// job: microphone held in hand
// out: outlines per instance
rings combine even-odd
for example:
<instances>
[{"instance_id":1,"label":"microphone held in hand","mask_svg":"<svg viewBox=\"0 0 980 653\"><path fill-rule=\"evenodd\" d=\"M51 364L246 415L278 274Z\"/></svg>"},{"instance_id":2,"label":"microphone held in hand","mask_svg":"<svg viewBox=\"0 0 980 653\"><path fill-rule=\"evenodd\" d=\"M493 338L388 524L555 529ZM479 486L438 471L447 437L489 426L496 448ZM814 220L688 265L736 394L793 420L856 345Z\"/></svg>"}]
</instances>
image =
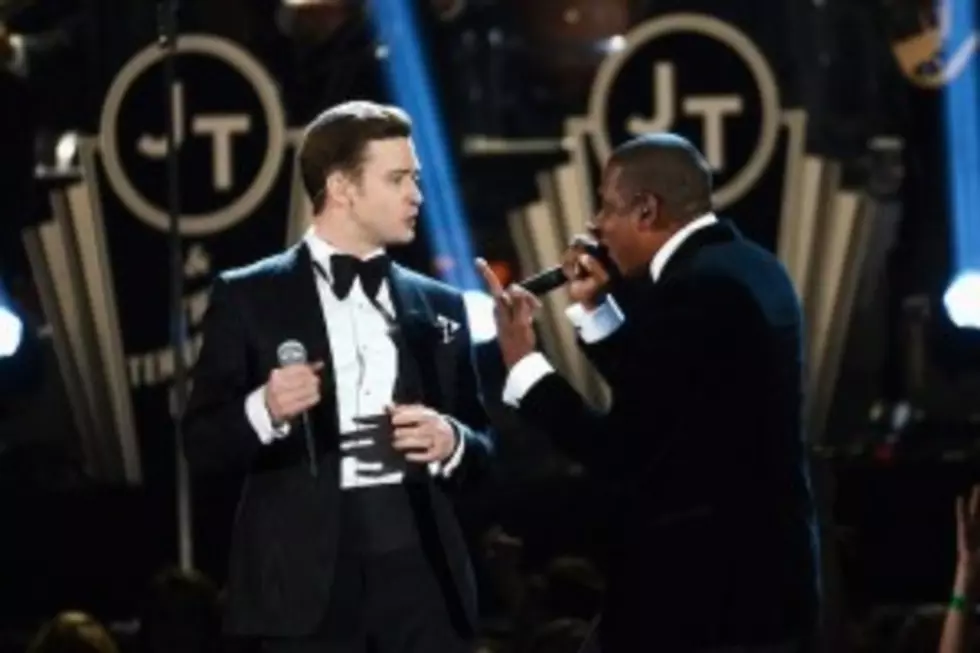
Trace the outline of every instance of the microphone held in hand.
<instances>
[{"instance_id":1,"label":"microphone held in hand","mask_svg":"<svg viewBox=\"0 0 980 653\"><path fill-rule=\"evenodd\" d=\"M304 345L300 342L296 340L288 340L281 343L277 349L277 358L280 366L286 366L298 364L305 364L307 361L307 352Z\"/></svg>"},{"instance_id":2,"label":"microphone held in hand","mask_svg":"<svg viewBox=\"0 0 980 653\"><path fill-rule=\"evenodd\" d=\"M288 340L281 343L277 349L277 358L280 366L299 365L307 363L307 352L303 344L296 340ZM314 442L308 413L303 412L301 418L311 475L316 476L318 472Z\"/></svg>"},{"instance_id":3,"label":"microphone held in hand","mask_svg":"<svg viewBox=\"0 0 980 653\"><path fill-rule=\"evenodd\" d=\"M568 280L561 266L554 266L536 274L518 283L522 287L534 295L540 297L566 284ZM608 254L605 249L596 243L580 243L583 252L598 260L606 270L611 270Z\"/></svg>"},{"instance_id":4,"label":"microphone held in hand","mask_svg":"<svg viewBox=\"0 0 980 653\"><path fill-rule=\"evenodd\" d=\"M518 283L522 287L534 295L539 297L548 293L564 285L568 280L561 266L554 266L536 274Z\"/></svg>"}]
</instances>

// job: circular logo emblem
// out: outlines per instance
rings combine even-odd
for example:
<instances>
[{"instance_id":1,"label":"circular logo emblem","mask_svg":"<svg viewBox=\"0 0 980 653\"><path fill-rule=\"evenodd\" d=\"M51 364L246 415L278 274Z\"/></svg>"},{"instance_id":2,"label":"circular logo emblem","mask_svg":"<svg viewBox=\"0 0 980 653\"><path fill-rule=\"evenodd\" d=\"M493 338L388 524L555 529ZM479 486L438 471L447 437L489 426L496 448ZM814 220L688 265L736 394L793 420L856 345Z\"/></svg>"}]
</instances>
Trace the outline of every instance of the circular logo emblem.
<instances>
[{"instance_id":1,"label":"circular logo emblem","mask_svg":"<svg viewBox=\"0 0 980 653\"><path fill-rule=\"evenodd\" d=\"M109 184L129 211L143 222L164 232L170 228L167 207L167 149L168 109L174 113L174 138L180 171L181 203L180 233L185 236L202 236L228 229L249 216L265 198L275 182L284 159L286 135L285 117L275 83L264 68L246 51L231 41L208 35L183 35L176 40L176 81L168 90L164 84L164 50L154 44L137 53L119 72L108 91L100 121L100 148Z\"/></svg>"},{"instance_id":2,"label":"circular logo emblem","mask_svg":"<svg viewBox=\"0 0 980 653\"><path fill-rule=\"evenodd\" d=\"M644 23L625 36L625 47L602 62L591 92L589 112L598 156L606 161L615 144L644 133L667 131L680 133L699 146L713 168L715 179L714 205L722 209L744 196L765 172L777 144L781 118L779 90L774 73L760 50L744 33L729 24L710 16L695 14L673 14Z\"/></svg>"}]
</instances>

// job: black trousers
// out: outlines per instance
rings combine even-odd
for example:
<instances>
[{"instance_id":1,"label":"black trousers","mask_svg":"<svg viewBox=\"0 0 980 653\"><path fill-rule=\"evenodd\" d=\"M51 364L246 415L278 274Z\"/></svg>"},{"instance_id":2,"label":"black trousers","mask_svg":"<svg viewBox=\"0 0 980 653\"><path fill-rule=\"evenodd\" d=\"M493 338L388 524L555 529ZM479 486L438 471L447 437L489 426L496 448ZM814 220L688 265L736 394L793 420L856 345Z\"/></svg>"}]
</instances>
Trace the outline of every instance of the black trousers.
<instances>
[{"instance_id":1,"label":"black trousers","mask_svg":"<svg viewBox=\"0 0 980 653\"><path fill-rule=\"evenodd\" d=\"M450 606L445 586L420 548L411 548L368 557L339 559L337 569L344 579L333 588L326 618L319 632L309 637L264 639L262 643L262 653L469 653L473 647L470 638L461 633L455 612Z\"/></svg>"}]
</instances>

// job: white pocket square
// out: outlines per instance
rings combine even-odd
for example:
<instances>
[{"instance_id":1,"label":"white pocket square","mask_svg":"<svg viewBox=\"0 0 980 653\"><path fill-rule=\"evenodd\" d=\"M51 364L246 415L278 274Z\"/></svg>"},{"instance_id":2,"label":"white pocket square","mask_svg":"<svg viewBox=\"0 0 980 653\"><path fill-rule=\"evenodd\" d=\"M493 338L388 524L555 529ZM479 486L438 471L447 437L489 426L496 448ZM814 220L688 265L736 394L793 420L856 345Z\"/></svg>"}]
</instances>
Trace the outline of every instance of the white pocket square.
<instances>
[{"instance_id":1,"label":"white pocket square","mask_svg":"<svg viewBox=\"0 0 980 653\"><path fill-rule=\"evenodd\" d=\"M436 319L436 326L440 331L443 345L449 343L453 338L461 325L460 323L442 315L438 315Z\"/></svg>"}]
</instances>

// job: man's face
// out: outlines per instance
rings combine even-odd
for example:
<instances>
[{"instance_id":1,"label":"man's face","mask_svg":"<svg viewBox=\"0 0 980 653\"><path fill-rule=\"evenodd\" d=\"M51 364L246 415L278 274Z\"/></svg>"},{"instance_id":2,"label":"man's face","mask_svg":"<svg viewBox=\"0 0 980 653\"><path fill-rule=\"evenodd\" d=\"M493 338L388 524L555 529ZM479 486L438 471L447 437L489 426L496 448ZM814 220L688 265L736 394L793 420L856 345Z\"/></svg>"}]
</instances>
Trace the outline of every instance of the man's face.
<instances>
[{"instance_id":1,"label":"man's face","mask_svg":"<svg viewBox=\"0 0 980 653\"><path fill-rule=\"evenodd\" d=\"M623 276L639 276L646 272L655 249L653 241L656 235L650 226L652 221L643 213L651 208L642 198L624 187L621 169L617 166L607 166L599 189L600 207L590 230L592 234L607 250L611 259Z\"/></svg>"},{"instance_id":2,"label":"man's face","mask_svg":"<svg viewBox=\"0 0 980 653\"><path fill-rule=\"evenodd\" d=\"M412 141L407 138L394 138L383 140L371 141L365 149L360 178L351 196L351 215L365 238L378 247L410 243L414 240L419 210L423 200L419 185L420 166Z\"/></svg>"}]
</instances>

